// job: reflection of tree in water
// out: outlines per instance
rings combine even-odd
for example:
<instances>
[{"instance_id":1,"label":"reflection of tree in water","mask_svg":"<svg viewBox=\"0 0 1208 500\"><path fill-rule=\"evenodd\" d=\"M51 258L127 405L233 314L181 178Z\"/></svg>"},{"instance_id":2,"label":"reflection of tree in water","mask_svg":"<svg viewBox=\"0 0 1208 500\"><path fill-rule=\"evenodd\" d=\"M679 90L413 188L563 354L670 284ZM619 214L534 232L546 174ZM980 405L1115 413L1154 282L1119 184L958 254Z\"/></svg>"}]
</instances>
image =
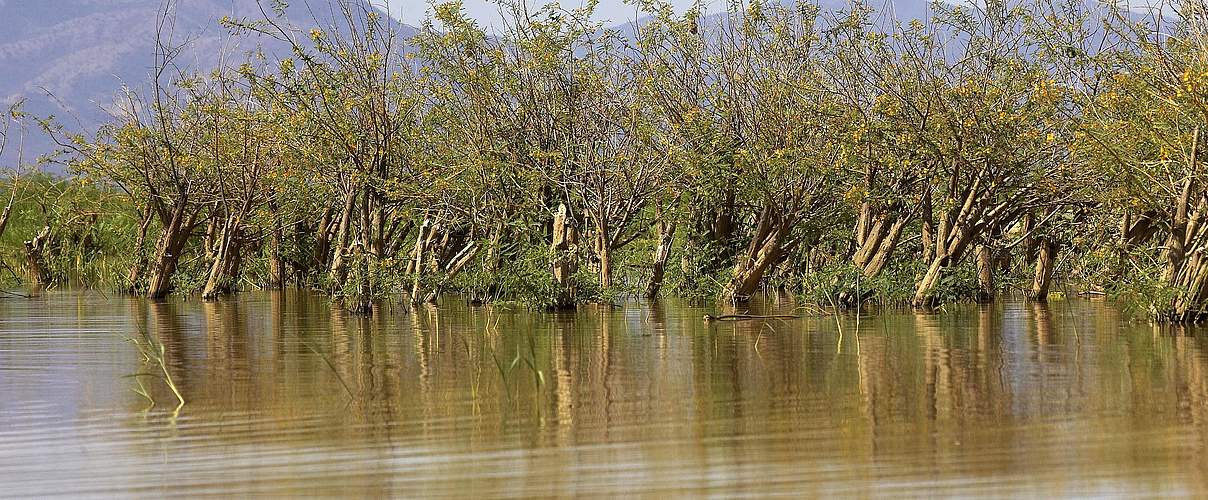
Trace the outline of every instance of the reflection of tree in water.
<instances>
[{"instance_id":1,"label":"reflection of tree in water","mask_svg":"<svg viewBox=\"0 0 1208 500\"><path fill-rule=\"evenodd\" d=\"M383 454L393 447L428 445L454 450L504 446L532 448L585 446L600 443L665 443L639 447L642 456L694 462L701 468L714 467L719 446L730 465L825 456L859 460L892 458L943 471L954 460L973 460L968 442L991 454L969 464L990 472L1023 471L1058 460L1079 464L1074 448L1044 447L1044 439L1068 439L1068 432L1046 425L1051 415L1085 415L1087 428L1122 435L1165 424L1203 425L1206 400L1203 337L1160 335L1093 324L1093 315L1067 304L966 306L943 314L889 313L863 318L858 333L852 317L845 318L842 351L833 318L704 324L700 310L679 303L587 309L569 315L448 304L362 318L345 314L305 294L267 294L267 300L206 303L192 307L132 300L131 310L165 343L193 414L260 414L262 421L245 423L245 435L290 431L283 442L309 446L367 446ZM809 440L808 446L765 447L742 437L780 436L787 440ZM544 378L537 382L524 363L502 376L494 362L509 362L526 355ZM1103 420L1096 411L1131 411L1132 420ZM574 478L548 479L552 491ZM1132 442L1140 457L1150 444ZM1124 455L1109 455L1109 460L1137 461ZM1204 454L1197 452L1188 459L1202 464Z\"/></svg>"}]
</instances>

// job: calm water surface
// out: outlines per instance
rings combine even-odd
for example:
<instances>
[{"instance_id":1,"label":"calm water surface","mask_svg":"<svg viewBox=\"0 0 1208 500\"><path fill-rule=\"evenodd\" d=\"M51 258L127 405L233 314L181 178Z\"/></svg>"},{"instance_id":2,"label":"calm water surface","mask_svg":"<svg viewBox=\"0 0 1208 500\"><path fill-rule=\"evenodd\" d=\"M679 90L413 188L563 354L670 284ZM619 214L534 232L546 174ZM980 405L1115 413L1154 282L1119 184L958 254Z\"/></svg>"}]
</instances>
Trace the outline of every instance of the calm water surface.
<instances>
[{"instance_id":1,"label":"calm water surface","mask_svg":"<svg viewBox=\"0 0 1208 500\"><path fill-rule=\"evenodd\" d=\"M0 496L329 495L380 496L767 496L1115 496L1208 494L1208 332L1159 330L1125 322L1113 307L1098 301L1058 301L1047 307L1022 303L956 307L939 314L893 312L833 318L705 324L701 315L715 310L673 301L553 314L461 305L452 298L439 308L384 310L370 319L346 316L318 297L297 293L259 293L217 303L182 301L160 303L88 293L52 292L32 300L0 299ZM155 405L136 393L134 374L153 371L127 339L143 330L163 343L171 374L188 403L176 413L170 390L159 380L145 380ZM755 306L755 312L792 311L792 303Z\"/></svg>"}]
</instances>

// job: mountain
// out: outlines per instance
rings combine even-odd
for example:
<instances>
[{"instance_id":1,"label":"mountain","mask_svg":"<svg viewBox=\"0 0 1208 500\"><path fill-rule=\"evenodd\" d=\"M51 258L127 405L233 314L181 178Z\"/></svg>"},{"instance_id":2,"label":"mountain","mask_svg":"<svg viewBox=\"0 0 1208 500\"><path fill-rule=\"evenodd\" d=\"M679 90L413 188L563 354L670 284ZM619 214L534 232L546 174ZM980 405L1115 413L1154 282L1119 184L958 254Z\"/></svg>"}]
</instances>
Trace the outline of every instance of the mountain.
<instances>
[{"instance_id":1,"label":"mountain","mask_svg":"<svg viewBox=\"0 0 1208 500\"><path fill-rule=\"evenodd\" d=\"M26 98L25 110L37 116L53 115L71 131L91 131L109 117L104 108L112 103L123 85L138 88L145 86L153 66L157 22L165 0L0 0L0 107ZM176 5L174 36L179 40L189 39L187 49L177 62L201 70L212 67L223 52L240 57L262 40L234 39L218 23L223 16L264 18L256 0L179 0ZM285 16L295 26L328 28L337 17L326 0L291 0ZM24 142L25 161L54 150L53 145L39 130L28 130ZM17 134L12 133L8 149L0 159L0 167L11 167L17 163ZM414 34L414 28L402 27L401 32Z\"/></svg>"}]
</instances>

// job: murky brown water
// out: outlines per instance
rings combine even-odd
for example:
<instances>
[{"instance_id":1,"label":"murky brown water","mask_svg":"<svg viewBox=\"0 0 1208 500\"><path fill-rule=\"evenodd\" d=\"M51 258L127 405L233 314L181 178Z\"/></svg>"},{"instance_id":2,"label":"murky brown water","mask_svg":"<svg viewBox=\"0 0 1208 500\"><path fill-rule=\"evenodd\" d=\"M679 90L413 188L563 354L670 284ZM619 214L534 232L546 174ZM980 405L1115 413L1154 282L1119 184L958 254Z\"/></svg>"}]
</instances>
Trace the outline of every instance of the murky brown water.
<instances>
[{"instance_id":1,"label":"murky brown water","mask_svg":"<svg viewBox=\"0 0 1208 500\"><path fill-rule=\"evenodd\" d=\"M1021 303L956 307L937 315L899 312L843 319L842 335L832 318L705 325L704 309L677 302L551 314L462 306L451 300L439 309L385 311L371 319L346 317L312 295L262 293L214 304L181 301L157 304L104 295L54 292L34 300L0 299L0 496L314 495L397 496L642 496L899 495L1077 496L1208 493L1208 334L1159 332L1146 325L1126 325L1109 305L1073 300L1046 307ZM187 404L177 413L166 385L148 378L155 406L134 392L133 374L150 370L126 338L143 328L161 341Z\"/></svg>"}]
</instances>

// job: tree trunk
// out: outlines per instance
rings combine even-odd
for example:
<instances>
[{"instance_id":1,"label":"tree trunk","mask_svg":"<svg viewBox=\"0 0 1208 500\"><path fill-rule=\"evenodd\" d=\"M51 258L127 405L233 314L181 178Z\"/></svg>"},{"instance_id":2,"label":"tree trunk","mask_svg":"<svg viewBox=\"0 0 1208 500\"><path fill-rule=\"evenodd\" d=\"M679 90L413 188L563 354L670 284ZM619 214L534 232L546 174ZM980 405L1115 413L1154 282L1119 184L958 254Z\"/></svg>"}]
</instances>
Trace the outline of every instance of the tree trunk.
<instances>
[{"instance_id":1,"label":"tree trunk","mask_svg":"<svg viewBox=\"0 0 1208 500\"><path fill-rule=\"evenodd\" d=\"M1036 256L1034 274L1032 285L1027 294L1029 299L1039 302L1046 302L1055 265L1055 259L1058 247L1049 237L1038 237L1035 242L1036 246Z\"/></svg>"},{"instance_id":2,"label":"tree trunk","mask_svg":"<svg viewBox=\"0 0 1208 500\"><path fill-rule=\"evenodd\" d=\"M652 275L646 289L646 298L651 299L657 298L665 276L666 266L669 259L674 241L676 226L672 223L660 219L656 224L656 245L654 251L652 267Z\"/></svg>"},{"instance_id":3,"label":"tree trunk","mask_svg":"<svg viewBox=\"0 0 1208 500\"><path fill-rule=\"evenodd\" d=\"M551 243L551 271L559 290L559 296L555 300L557 307L567 307L574 304L576 295L571 278L577 270L576 248L577 244L577 232L574 226L569 209L565 204L560 204L554 218L552 229L553 233Z\"/></svg>"},{"instance_id":4,"label":"tree trunk","mask_svg":"<svg viewBox=\"0 0 1208 500\"><path fill-rule=\"evenodd\" d=\"M337 287L342 287L346 280L348 272L346 262L348 247L348 238L351 228L354 204L356 196L352 193L348 193L345 199L345 203L339 219L339 225L336 234L334 251L329 272L333 285Z\"/></svg>"},{"instance_id":5,"label":"tree trunk","mask_svg":"<svg viewBox=\"0 0 1208 500\"><path fill-rule=\"evenodd\" d=\"M899 216L885 217L875 223L868 229L863 238L856 238L859 246L851 261L862 270L864 276L871 278L878 276L888 263L910 218Z\"/></svg>"},{"instance_id":6,"label":"tree trunk","mask_svg":"<svg viewBox=\"0 0 1208 500\"><path fill-rule=\"evenodd\" d=\"M430 218L425 218L420 227L416 240L412 262L409 266L410 270L413 274L413 281L411 293L411 300L414 305L420 303L420 291L424 253L430 234L433 230Z\"/></svg>"},{"instance_id":7,"label":"tree trunk","mask_svg":"<svg viewBox=\"0 0 1208 500\"><path fill-rule=\"evenodd\" d=\"M2 237L5 231L10 218L12 208L15 198L15 181L14 184L11 188L13 190L10 194L10 199L0 215L0 237Z\"/></svg>"},{"instance_id":8,"label":"tree trunk","mask_svg":"<svg viewBox=\"0 0 1208 500\"><path fill-rule=\"evenodd\" d=\"M166 296L171 292L172 286L171 281L175 273L180 256L194 227L196 213L186 214L188 204L186 200L181 200L176 204L169 221L162 230L157 242L155 255L151 266L147 292L147 297L153 299L160 299Z\"/></svg>"},{"instance_id":9,"label":"tree trunk","mask_svg":"<svg viewBox=\"0 0 1208 500\"><path fill-rule=\"evenodd\" d=\"M37 285L45 285L52 283L52 278L44 263L44 252L49 239L51 229L49 225L44 227L33 239L24 242L27 265L32 282Z\"/></svg>"},{"instance_id":10,"label":"tree trunk","mask_svg":"<svg viewBox=\"0 0 1208 500\"><path fill-rule=\"evenodd\" d=\"M984 302L992 301L996 294L996 288L994 278L995 251L989 244L983 244L977 247L976 255L977 259L976 263L979 286L979 295L978 300Z\"/></svg>"},{"instance_id":11,"label":"tree trunk","mask_svg":"<svg viewBox=\"0 0 1208 500\"><path fill-rule=\"evenodd\" d=\"M266 289L274 290L283 288L286 282L286 273L282 255L283 231L280 215L275 202L270 202L269 207L272 218L272 227L270 232L268 250L268 276L265 285Z\"/></svg>"},{"instance_id":12,"label":"tree trunk","mask_svg":"<svg viewBox=\"0 0 1208 500\"><path fill-rule=\"evenodd\" d=\"M732 302L744 302L757 291L767 271L782 259L782 246L792 226L790 222L782 219L769 208L765 208L760 215L760 222L746 252L736 265L733 277L723 292L723 297Z\"/></svg>"},{"instance_id":13,"label":"tree trunk","mask_svg":"<svg viewBox=\"0 0 1208 500\"><path fill-rule=\"evenodd\" d=\"M218 241L218 246L202 295L203 300L211 300L232 290L234 281L237 277L241 260L241 253L243 237L243 230L240 216L228 217L221 231Z\"/></svg>"}]
</instances>

